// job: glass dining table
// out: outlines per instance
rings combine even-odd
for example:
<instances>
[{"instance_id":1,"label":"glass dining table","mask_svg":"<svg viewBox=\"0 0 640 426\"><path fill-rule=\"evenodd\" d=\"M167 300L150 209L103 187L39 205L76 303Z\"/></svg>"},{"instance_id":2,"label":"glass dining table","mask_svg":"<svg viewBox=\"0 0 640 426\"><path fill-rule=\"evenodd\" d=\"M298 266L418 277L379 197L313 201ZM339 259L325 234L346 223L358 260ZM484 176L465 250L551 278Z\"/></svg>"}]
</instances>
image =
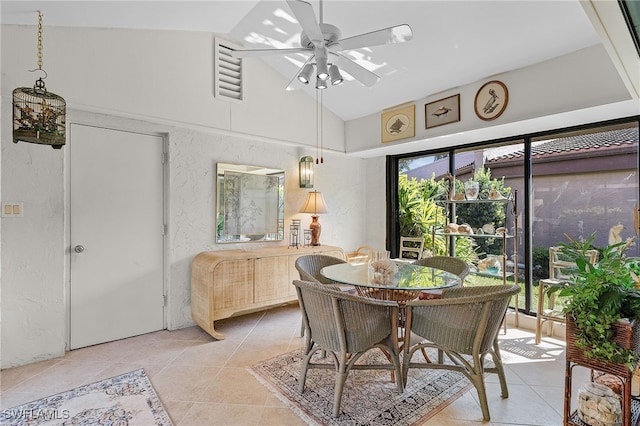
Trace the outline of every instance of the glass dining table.
<instances>
[{"instance_id":1,"label":"glass dining table","mask_svg":"<svg viewBox=\"0 0 640 426\"><path fill-rule=\"evenodd\" d=\"M377 275L367 263L357 264L344 263L328 266L321 269L320 274L333 281L354 286L359 294L363 296L387 300L395 300L400 304L419 297L421 292L459 286L461 285L461 279L456 275L440 269L404 262L392 262L397 266L397 272L390 275Z\"/></svg>"}]
</instances>

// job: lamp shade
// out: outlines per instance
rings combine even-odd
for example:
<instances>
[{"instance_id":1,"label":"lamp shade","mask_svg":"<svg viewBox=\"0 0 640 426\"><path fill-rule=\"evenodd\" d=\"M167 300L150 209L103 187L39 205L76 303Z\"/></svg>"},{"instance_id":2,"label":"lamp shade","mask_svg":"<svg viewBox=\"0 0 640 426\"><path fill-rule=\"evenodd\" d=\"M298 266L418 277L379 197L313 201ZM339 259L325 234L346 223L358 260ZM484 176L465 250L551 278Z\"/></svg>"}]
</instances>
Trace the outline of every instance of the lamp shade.
<instances>
[{"instance_id":1,"label":"lamp shade","mask_svg":"<svg viewBox=\"0 0 640 426\"><path fill-rule=\"evenodd\" d=\"M307 198L300 211L302 213L309 213L315 215L322 213L326 213L327 211L326 203L321 192L313 191L309 192Z\"/></svg>"}]
</instances>

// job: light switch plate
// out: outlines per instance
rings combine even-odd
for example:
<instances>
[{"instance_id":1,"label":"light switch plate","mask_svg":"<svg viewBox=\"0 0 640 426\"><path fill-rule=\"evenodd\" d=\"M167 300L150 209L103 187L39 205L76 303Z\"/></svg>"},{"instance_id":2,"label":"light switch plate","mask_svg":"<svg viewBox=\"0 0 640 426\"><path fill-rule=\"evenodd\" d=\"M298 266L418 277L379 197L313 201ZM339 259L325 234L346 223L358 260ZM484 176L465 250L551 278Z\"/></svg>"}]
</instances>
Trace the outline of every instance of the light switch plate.
<instances>
[{"instance_id":1,"label":"light switch plate","mask_svg":"<svg viewBox=\"0 0 640 426\"><path fill-rule=\"evenodd\" d=\"M24 209L23 202L2 202L1 208L2 210L2 217L8 218L11 217L23 217Z\"/></svg>"}]
</instances>

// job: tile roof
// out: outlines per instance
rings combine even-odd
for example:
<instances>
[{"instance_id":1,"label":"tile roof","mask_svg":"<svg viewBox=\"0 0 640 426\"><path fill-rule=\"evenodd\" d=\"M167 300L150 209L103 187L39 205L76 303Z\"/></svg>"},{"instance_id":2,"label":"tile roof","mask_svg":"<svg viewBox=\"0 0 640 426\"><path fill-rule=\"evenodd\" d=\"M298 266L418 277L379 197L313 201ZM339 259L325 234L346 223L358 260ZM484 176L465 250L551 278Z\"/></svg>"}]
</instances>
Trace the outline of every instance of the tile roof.
<instances>
[{"instance_id":1,"label":"tile roof","mask_svg":"<svg viewBox=\"0 0 640 426\"><path fill-rule=\"evenodd\" d=\"M595 152L602 152L602 150L617 149L621 147L629 147L638 144L638 128L626 128L596 133L584 134L562 138L554 139L538 144L532 145L532 157L536 158L568 154ZM498 156L491 159L486 163L493 163L520 158L524 156L524 150L520 150Z\"/></svg>"}]
</instances>

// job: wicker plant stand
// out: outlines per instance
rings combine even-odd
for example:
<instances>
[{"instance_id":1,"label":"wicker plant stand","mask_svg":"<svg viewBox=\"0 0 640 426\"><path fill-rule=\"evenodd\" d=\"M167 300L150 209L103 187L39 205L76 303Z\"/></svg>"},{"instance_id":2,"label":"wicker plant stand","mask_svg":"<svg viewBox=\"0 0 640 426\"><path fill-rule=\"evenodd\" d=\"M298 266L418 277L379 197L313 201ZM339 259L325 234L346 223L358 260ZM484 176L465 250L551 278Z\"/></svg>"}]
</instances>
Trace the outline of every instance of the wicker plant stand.
<instances>
[{"instance_id":1,"label":"wicker plant stand","mask_svg":"<svg viewBox=\"0 0 640 426\"><path fill-rule=\"evenodd\" d=\"M621 405L622 409L622 426L633 426L640 425L640 400L631 397L631 381L634 374L625 365L608 363L586 357L582 349L576 348L575 337L576 328L571 316L567 315L566 320L566 361L564 407L564 425L589 426L580 420L576 410L571 409L572 387L572 375L574 367L579 366L591 369L591 378L595 370L616 376L622 383ZM640 325L637 321L630 324L619 323L614 326L614 341L625 348L633 349L640 354Z\"/></svg>"}]
</instances>

